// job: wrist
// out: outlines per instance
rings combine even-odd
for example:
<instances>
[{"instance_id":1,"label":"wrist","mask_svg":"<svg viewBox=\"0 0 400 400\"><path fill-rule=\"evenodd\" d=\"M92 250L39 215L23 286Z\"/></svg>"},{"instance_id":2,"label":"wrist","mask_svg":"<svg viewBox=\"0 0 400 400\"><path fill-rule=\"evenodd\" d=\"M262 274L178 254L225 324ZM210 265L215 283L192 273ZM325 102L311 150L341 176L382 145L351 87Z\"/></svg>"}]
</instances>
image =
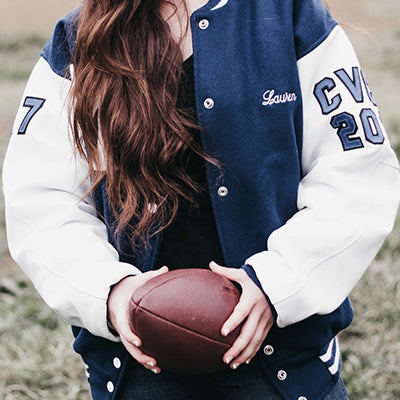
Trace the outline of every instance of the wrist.
<instances>
[{"instance_id":1,"label":"wrist","mask_svg":"<svg viewBox=\"0 0 400 400\"><path fill-rule=\"evenodd\" d=\"M118 297L120 290L118 290L126 286L128 278L135 276L130 274L129 276L125 277L115 284L110 287L110 289L107 301L107 321L106 321L108 329L114 336L119 336L118 332L115 328L115 314L113 311L115 307L118 307L117 302L118 304ZM131 296L131 293L127 291L127 295ZM129 301L129 297L128 299L127 301ZM114 306L114 302L116 305Z\"/></svg>"},{"instance_id":2,"label":"wrist","mask_svg":"<svg viewBox=\"0 0 400 400\"><path fill-rule=\"evenodd\" d=\"M266 292L264 290L252 266L248 264L244 264L241 268L245 271L250 278L262 292L266 298L270 307L272 315L275 322L277 319L277 313L275 308Z\"/></svg>"}]
</instances>

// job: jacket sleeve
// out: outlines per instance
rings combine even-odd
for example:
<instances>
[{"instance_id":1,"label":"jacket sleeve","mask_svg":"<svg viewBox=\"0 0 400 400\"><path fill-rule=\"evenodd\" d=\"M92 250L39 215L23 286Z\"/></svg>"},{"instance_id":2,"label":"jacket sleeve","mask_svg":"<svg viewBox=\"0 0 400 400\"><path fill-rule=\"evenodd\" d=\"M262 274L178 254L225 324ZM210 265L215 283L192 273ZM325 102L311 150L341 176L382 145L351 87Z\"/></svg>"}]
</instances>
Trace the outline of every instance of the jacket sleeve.
<instances>
[{"instance_id":1,"label":"jacket sleeve","mask_svg":"<svg viewBox=\"0 0 400 400\"><path fill-rule=\"evenodd\" d=\"M3 188L5 199L7 230L10 253L32 281L47 304L71 324L88 329L93 334L114 340L107 327L106 318L107 309L106 305L110 287L126 276L141 272L130 264L121 263L117 252L108 242L106 226L98 218L90 200L84 197L88 189L87 166L74 152L72 137L69 131L67 98L70 82L53 72L48 63L42 57L35 67L26 88L16 119L3 167Z\"/></svg>"},{"instance_id":2,"label":"jacket sleeve","mask_svg":"<svg viewBox=\"0 0 400 400\"><path fill-rule=\"evenodd\" d=\"M277 325L283 327L298 322L314 314L327 314L339 307L359 280L393 227L400 195L400 184L398 163L382 123L379 113L351 45L342 29L336 25L327 38L297 61L303 100L303 122L302 177L298 190L298 212L283 226L272 233L268 239L267 250L252 256L245 262L253 268L262 287L277 312Z\"/></svg>"}]
</instances>

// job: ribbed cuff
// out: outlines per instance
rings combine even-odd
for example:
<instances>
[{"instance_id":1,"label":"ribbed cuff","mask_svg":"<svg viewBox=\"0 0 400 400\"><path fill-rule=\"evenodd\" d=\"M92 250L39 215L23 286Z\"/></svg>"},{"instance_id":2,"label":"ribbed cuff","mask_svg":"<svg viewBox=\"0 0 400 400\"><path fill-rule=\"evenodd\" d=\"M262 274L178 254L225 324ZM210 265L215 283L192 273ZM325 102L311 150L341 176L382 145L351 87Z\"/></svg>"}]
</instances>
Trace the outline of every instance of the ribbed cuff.
<instances>
[{"instance_id":1,"label":"ribbed cuff","mask_svg":"<svg viewBox=\"0 0 400 400\"><path fill-rule=\"evenodd\" d=\"M112 334L117 337L119 337L119 333L115 330L111 323L108 319L107 317L107 326L111 334Z\"/></svg>"}]
</instances>

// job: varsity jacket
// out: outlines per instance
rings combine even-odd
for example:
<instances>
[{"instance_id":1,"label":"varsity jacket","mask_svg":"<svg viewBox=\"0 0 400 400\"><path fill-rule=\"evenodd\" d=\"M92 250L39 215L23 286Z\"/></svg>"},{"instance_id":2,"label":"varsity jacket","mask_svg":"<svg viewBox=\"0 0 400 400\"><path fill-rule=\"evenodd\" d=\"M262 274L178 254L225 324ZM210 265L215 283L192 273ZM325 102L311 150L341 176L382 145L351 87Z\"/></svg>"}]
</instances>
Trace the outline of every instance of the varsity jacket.
<instances>
[{"instance_id":1,"label":"varsity jacket","mask_svg":"<svg viewBox=\"0 0 400 400\"><path fill-rule=\"evenodd\" d=\"M196 100L199 122L210 136L202 135L203 149L218 158L226 167L224 175L207 164L209 190L224 257L228 266L245 268L267 295L276 313L276 322L259 353L266 375L286 400L322 400L339 376L341 363L336 335L352 321L352 308L347 297L370 263L393 226L400 194L399 167L371 92L351 46L344 33L320 0L212 0L192 14L190 19L193 38ZM115 399L129 355L106 325L107 299L111 287L125 277L152 269L161 237L155 236L150 250L132 251L126 231L116 243L113 233L113 222L103 184L95 192L94 203L83 195L88 191L87 165L75 154L68 122L68 92L73 74L69 65L75 38L75 23L80 10L75 10L59 21L30 78L19 109L4 164L3 178L9 246L12 255L31 279L47 304L73 325L76 338L74 346L84 359L94 399Z\"/></svg>"}]
</instances>

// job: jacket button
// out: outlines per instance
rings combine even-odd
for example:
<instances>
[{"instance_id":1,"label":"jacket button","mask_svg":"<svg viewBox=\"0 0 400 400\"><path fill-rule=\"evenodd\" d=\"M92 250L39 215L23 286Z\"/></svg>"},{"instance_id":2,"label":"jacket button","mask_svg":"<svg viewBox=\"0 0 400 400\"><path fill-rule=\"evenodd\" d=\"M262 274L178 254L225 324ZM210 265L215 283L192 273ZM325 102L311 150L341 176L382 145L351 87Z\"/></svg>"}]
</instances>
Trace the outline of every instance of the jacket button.
<instances>
[{"instance_id":1,"label":"jacket button","mask_svg":"<svg viewBox=\"0 0 400 400\"><path fill-rule=\"evenodd\" d=\"M283 370L279 370L277 375L278 379L282 381L286 380L287 376L287 372Z\"/></svg>"},{"instance_id":2,"label":"jacket button","mask_svg":"<svg viewBox=\"0 0 400 400\"><path fill-rule=\"evenodd\" d=\"M273 354L274 353L274 349L273 346L269 345L266 345L263 350L265 355L269 356Z\"/></svg>"},{"instance_id":3,"label":"jacket button","mask_svg":"<svg viewBox=\"0 0 400 400\"><path fill-rule=\"evenodd\" d=\"M84 364L85 370L85 374L88 380L90 377L89 368L89 364L88 366L85 362Z\"/></svg>"},{"instance_id":4,"label":"jacket button","mask_svg":"<svg viewBox=\"0 0 400 400\"><path fill-rule=\"evenodd\" d=\"M207 29L209 26L209 21L207 19L203 19L201 20L200 20L199 24L199 28L203 30Z\"/></svg>"},{"instance_id":5,"label":"jacket button","mask_svg":"<svg viewBox=\"0 0 400 400\"><path fill-rule=\"evenodd\" d=\"M108 392L112 393L114 390L114 385L110 380L107 384L107 388Z\"/></svg>"},{"instance_id":6,"label":"jacket button","mask_svg":"<svg viewBox=\"0 0 400 400\"><path fill-rule=\"evenodd\" d=\"M121 360L117 357L115 357L113 361L113 364L116 369L122 368L121 367Z\"/></svg>"},{"instance_id":7,"label":"jacket button","mask_svg":"<svg viewBox=\"0 0 400 400\"><path fill-rule=\"evenodd\" d=\"M305 396L301 396L297 399L300 400L308 400Z\"/></svg>"},{"instance_id":8,"label":"jacket button","mask_svg":"<svg viewBox=\"0 0 400 400\"><path fill-rule=\"evenodd\" d=\"M214 100L210 98L206 98L203 103L205 108L209 110L213 108L214 106Z\"/></svg>"},{"instance_id":9,"label":"jacket button","mask_svg":"<svg viewBox=\"0 0 400 400\"><path fill-rule=\"evenodd\" d=\"M156 212L158 208L157 204L153 203L148 203L147 207L148 211L152 213L152 214L156 213Z\"/></svg>"},{"instance_id":10,"label":"jacket button","mask_svg":"<svg viewBox=\"0 0 400 400\"><path fill-rule=\"evenodd\" d=\"M220 197L226 197L228 194L228 188L224 186L220 186L222 187L219 187L217 192Z\"/></svg>"}]
</instances>

